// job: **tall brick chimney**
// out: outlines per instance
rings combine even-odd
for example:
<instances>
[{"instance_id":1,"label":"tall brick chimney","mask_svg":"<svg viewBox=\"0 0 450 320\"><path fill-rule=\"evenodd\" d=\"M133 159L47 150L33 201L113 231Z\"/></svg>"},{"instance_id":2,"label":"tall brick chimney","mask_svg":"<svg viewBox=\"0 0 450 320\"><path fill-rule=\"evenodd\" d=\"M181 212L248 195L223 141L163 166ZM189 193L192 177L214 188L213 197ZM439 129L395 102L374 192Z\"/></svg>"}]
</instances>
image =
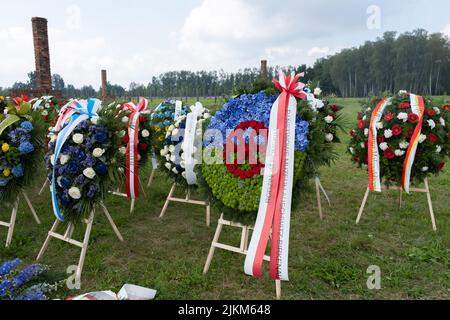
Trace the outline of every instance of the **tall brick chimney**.
<instances>
[{"instance_id":1,"label":"tall brick chimney","mask_svg":"<svg viewBox=\"0 0 450 320\"><path fill-rule=\"evenodd\" d=\"M268 73L267 60L262 60L261 63L261 67L260 76L262 80L268 80Z\"/></svg>"},{"instance_id":2,"label":"tall brick chimney","mask_svg":"<svg viewBox=\"0 0 450 320\"><path fill-rule=\"evenodd\" d=\"M38 88L34 88L43 94L52 92L52 84L51 73L50 60L49 45L48 36L47 19L38 17L33 17L32 20L33 36L35 53L36 75L36 79Z\"/></svg>"},{"instance_id":3,"label":"tall brick chimney","mask_svg":"<svg viewBox=\"0 0 450 320\"><path fill-rule=\"evenodd\" d=\"M102 86L102 99L105 100L106 100L107 96L107 71L105 70L101 70Z\"/></svg>"}]
</instances>

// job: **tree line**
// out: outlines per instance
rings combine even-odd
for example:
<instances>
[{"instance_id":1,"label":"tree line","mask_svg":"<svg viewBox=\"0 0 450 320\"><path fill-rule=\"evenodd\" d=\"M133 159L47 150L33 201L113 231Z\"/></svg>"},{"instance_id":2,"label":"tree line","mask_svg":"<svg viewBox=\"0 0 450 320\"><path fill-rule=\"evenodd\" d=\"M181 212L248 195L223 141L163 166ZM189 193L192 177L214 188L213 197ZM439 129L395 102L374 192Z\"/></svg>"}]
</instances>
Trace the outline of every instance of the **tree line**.
<instances>
[{"instance_id":1,"label":"tree line","mask_svg":"<svg viewBox=\"0 0 450 320\"><path fill-rule=\"evenodd\" d=\"M345 97L361 97L373 94L406 90L425 95L440 95L450 93L450 43L448 38L440 33L429 34L426 30L420 29L398 35L394 32L387 32L375 41L368 41L361 46L343 50L337 54L317 60L311 68L304 65L283 67L273 66L268 68L269 79L277 75L279 70L287 71L306 72L303 82L311 82L320 87L325 93ZM108 83L108 96L121 98L142 96L166 98L173 97L179 98L198 97L226 97L243 87L247 87L260 77L260 70L256 68L246 68L233 73L222 71L171 71L155 76L146 84L132 82L128 88L115 84ZM52 77L54 90L59 90L67 97L101 96L101 89L88 86L76 88L72 85L66 85L64 79L55 73ZM32 89L36 88L35 73L30 71L27 83L16 82L11 89ZM0 94L6 95L9 89L0 89Z\"/></svg>"}]
</instances>

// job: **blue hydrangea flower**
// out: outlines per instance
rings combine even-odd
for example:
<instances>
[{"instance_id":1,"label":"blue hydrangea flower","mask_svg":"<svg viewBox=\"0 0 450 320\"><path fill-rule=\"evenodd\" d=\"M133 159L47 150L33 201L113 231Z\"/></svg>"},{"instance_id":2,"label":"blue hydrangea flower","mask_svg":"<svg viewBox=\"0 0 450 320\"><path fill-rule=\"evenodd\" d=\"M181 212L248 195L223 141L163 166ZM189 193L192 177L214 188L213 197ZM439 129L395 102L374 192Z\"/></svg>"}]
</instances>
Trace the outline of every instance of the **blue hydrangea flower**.
<instances>
[{"instance_id":1,"label":"blue hydrangea flower","mask_svg":"<svg viewBox=\"0 0 450 320\"><path fill-rule=\"evenodd\" d=\"M70 174L74 175L77 174L80 169L80 168L76 162L75 161L71 161L68 165L67 170Z\"/></svg>"},{"instance_id":2,"label":"blue hydrangea flower","mask_svg":"<svg viewBox=\"0 0 450 320\"><path fill-rule=\"evenodd\" d=\"M98 191L98 187L96 185L92 184L89 187L89 189L87 193L87 197L91 199L95 197Z\"/></svg>"},{"instance_id":3,"label":"blue hydrangea flower","mask_svg":"<svg viewBox=\"0 0 450 320\"><path fill-rule=\"evenodd\" d=\"M19 150L21 154L28 154L34 151L35 150L34 145L27 141L24 142L21 142L19 146Z\"/></svg>"},{"instance_id":4,"label":"blue hydrangea flower","mask_svg":"<svg viewBox=\"0 0 450 320\"><path fill-rule=\"evenodd\" d=\"M211 119L208 129L212 129L219 130L222 135L222 142L212 136L205 139L204 146L211 147L222 148L230 131L234 130L241 122L254 120L255 121L264 123L265 127L269 129L270 121L270 114L274 103L277 97L268 95L263 91L256 94L244 94L237 98L232 99L227 103ZM296 131L295 135L296 139L295 145L295 149L299 151L305 151L309 145L308 134L309 136L309 123L300 117L297 117L296 124ZM258 139L258 143L261 143L263 139Z\"/></svg>"},{"instance_id":5,"label":"blue hydrangea flower","mask_svg":"<svg viewBox=\"0 0 450 320\"><path fill-rule=\"evenodd\" d=\"M20 265L21 261L21 260L17 258L12 260L11 260L4 263L0 266L0 278L5 276L7 275L19 265Z\"/></svg>"},{"instance_id":6,"label":"blue hydrangea flower","mask_svg":"<svg viewBox=\"0 0 450 320\"><path fill-rule=\"evenodd\" d=\"M28 131L32 131L33 130L33 126L31 122L27 121L23 121L25 122L22 122L20 126L21 126L21 128Z\"/></svg>"},{"instance_id":7,"label":"blue hydrangea flower","mask_svg":"<svg viewBox=\"0 0 450 320\"><path fill-rule=\"evenodd\" d=\"M22 164L19 164L19 165L13 168L12 171L13 176L17 178L22 177L24 173L24 170Z\"/></svg>"},{"instance_id":8,"label":"blue hydrangea flower","mask_svg":"<svg viewBox=\"0 0 450 320\"><path fill-rule=\"evenodd\" d=\"M0 187L6 187L11 180L11 178L0 178Z\"/></svg>"}]
</instances>

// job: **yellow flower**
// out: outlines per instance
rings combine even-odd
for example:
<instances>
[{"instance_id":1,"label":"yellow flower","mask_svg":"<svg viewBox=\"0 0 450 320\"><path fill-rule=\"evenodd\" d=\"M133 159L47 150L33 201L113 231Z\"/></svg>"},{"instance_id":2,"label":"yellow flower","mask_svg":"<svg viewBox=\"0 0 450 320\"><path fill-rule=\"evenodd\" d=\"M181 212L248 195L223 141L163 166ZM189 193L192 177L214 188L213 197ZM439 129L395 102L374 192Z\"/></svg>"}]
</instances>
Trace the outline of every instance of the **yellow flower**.
<instances>
[{"instance_id":1,"label":"yellow flower","mask_svg":"<svg viewBox=\"0 0 450 320\"><path fill-rule=\"evenodd\" d=\"M9 177L11 173L9 169L5 169L3 172L3 174L5 177Z\"/></svg>"},{"instance_id":2,"label":"yellow flower","mask_svg":"<svg viewBox=\"0 0 450 320\"><path fill-rule=\"evenodd\" d=\"M4 153L8 152L10 148L9 144L5 143L2 145L2 150Z\"/></svg>"},{"instance_id":3,"label":"yellow flower","mask_svg":"<svg viewBox=\"0 0 450 320\"><path fill-rule=\"evenodd\" d=\"M5 100L3 96L0 96L0 102L3 102Z\"/></svg>"},{"instance_id":4,"label":"yellow flower","mask_svg":"<svg viewBox=\"0 0 450 320\"><path fill-rule=\"evenodd\" d=\"M155 130L157 133L161 131L161 129L159 127L155 127Z\"/></svg>"},{"instance_id":5,"label":"yellow flower","mask_svg":"<svg viewBox=\"0 0 450 320\"><path fill-rule=\"evenodd\" d=\"M162 137L159 137L159 141L164 141L164 137L160 136Z\"/></svg>"}]
</instances>

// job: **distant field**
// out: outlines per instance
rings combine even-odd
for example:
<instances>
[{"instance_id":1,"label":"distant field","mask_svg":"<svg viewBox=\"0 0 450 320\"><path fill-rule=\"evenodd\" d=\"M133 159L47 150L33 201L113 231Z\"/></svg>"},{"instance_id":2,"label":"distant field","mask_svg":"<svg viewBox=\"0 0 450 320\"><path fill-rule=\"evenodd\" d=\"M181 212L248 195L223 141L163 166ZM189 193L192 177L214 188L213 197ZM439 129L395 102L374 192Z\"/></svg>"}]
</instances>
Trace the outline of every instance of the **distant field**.
<instances>
[{"instance_id":1,"label":"distant field","mask_svg":"<svg viewBox=\"0 0 450 320\"><path fill-rule=\"evenodd\" d=\"M355 219L367 185L366 174L354 167L346 153L347 133L342 133L343 143L337 146L340 158L332 167L321 169L322 183L331 197L332 208L325 206L326 220L319 220L314 193L306 196L299 211L293 213L292 220L290 258L290 282L283 284L283 299L448 299L450 295L450 187L450 164L440 177L430 179L433 202L439 228L437 234L432 231L425 195L417 194L406 196L403 208L399 210L397 204L398 192L388 192L377 195L371 195L361 225L355 226ZM159 175L145 196L138 200L135 213L129 214L129 200L111 196L106 203L125 238L124 244L118 242L104 217L99 214L94 227L83 276L83 292L98 290L119 290L126 282L158 289L158 299L274 299L274 282L269 280L267 266L261 280L253 279L243 274L244 257L234 254L217 250L209 273L204 277L202 271L214 233L219 212L212 212L213 224L209 229L205 225L204 210L193 206L171 204L165 218L161 220L158 216L170 188L170 182ZM36 226L25 206L21 204L13 244L10 249L0 248L0 260L18 256L30 263L34 260L54 219L51 209L50 195L36 196L44 178L28 191L43 222L42 226ZM77 264L79 251L70 246L53 241L43 262L49 264L56 276L63 276L67 266ZM382 270L381 290L371 291L366 288L368 266L377 265ZM353 125L359 108L358 99L336 99L336 103L345 106L344 113L348 121ZM235 230L225 228L221 241L238 245L241 235ZM203 105L215 110L223 103L206 100ZM5 228L0 228L0 242L4 243L6 236ZM9 213L3 210L0 215L1 220L9 219ZM145 178L150 174L148 169L141 174ZM79 227L75 235L82 237Z\"/></svg>"}]
</instances>

